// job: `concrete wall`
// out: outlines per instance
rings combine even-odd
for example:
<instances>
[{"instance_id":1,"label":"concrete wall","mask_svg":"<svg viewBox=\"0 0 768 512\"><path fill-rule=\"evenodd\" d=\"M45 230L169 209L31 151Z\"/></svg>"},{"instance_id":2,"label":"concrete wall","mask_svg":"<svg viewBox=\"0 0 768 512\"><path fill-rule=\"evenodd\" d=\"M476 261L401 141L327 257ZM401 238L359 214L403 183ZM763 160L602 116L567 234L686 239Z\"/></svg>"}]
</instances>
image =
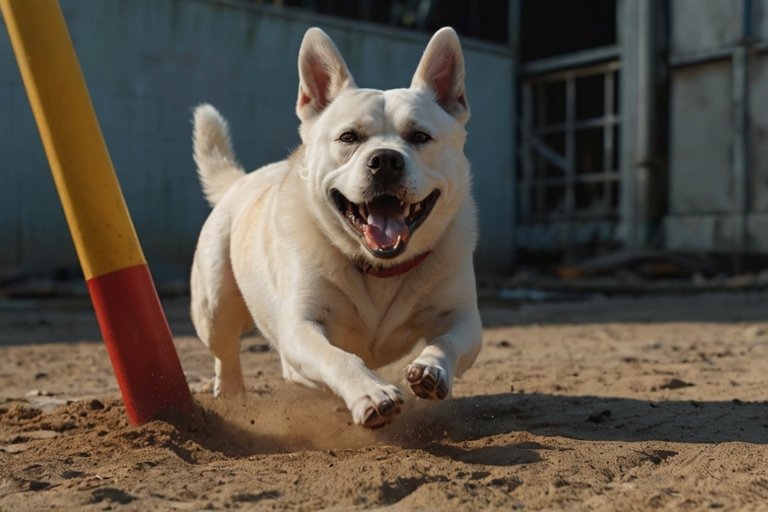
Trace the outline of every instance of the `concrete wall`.
<instances>
[{"instance_id":1,"label":"concrete wall","mask_svg":"<svg viewBox=\"0 0 768 512\"><path fill-rule=\"evenodd\" d=\"M62 0L62 6L110 152L145 252L153 269L164 267L186 273L199 229L208 212L195 176L190 147L190 108L204 101L216 105L230 121L239 160L249 169L284 157L299 142L294 108L297 85L296 56L303 33L309 26L320 25L335 39L359 85L381 88L407 86L429 36L286 11L272 11L207 0L106 0L95 2ZM5 30L0 27L0 248L0 269L42 270L76 265L76 258ZM475 172L475 189L481 212L481 246L476 259L481 273L506 270L512 263L514 160L514 86L510 51L465 40L468 96L473 113L467 150Z\"/></svg>"}]
</instances>

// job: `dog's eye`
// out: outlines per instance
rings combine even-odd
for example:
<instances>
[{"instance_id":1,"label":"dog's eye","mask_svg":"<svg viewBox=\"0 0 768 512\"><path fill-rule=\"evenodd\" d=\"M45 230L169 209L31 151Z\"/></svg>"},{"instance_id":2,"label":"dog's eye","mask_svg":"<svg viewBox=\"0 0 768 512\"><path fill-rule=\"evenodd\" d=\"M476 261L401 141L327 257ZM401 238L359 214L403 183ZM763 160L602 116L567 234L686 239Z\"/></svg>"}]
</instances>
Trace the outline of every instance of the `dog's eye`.
<instances>
[{"instance_id":1,"label":"dog's eye","mask_svg":"<svg viewBox=\"0 0 768 512\"><path fill-rule=\"evenodd\" d=\"M355 132L348 131L350 132L345 132L337 139L341 142L348 144L353 144L359 142L360 138Z\"/></svg>"},{"instance_id":2,"label":"dog's eye","mask_svg":"<svg viewBox=\"0 0 768 512\"><path fill-rule=\"evenodd\" d=\"M416 131L409 135L408 139L410 143L418 145L423 144L428 142L432 139L430 135L424 132Z\"/></svg>"}]
</instances>

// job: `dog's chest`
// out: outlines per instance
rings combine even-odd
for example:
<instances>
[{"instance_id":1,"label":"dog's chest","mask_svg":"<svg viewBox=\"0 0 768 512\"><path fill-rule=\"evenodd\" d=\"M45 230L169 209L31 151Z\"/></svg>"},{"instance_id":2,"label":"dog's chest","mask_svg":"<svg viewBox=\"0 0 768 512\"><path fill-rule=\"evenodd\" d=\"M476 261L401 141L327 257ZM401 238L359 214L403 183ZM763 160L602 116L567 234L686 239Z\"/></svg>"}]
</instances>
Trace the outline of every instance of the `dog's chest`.
<instances>
[{"instance_id":1,"label":"dog's chest","mask_svg":"<svg viewBox=\"0 0 768 512\"><path fill-rule=\"evenodd\" d=\"M380 367L396 360L409 352L416 343L427 336L434 318L434 308L429 304L425 304L423 297L411 290L386 281L377 282L363 293L348 295L337 293L329 303L322 321L329 339L335 346L360 356L369 367Z\"/></svg>"}]
</instances>

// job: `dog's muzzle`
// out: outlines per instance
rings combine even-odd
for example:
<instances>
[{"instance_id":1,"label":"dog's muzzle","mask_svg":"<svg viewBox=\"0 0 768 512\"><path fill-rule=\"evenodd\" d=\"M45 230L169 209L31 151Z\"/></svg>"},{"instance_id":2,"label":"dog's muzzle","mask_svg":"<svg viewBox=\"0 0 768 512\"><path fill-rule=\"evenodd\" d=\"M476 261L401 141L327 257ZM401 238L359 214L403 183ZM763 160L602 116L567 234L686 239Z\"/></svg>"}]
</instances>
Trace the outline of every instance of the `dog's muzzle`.
<instances>
[{"instance_id":1,"label":"dog's muzzle","mask_svg":"<svg viewBox=\"0 0 768 512\"><path fill-rule=\"evenodd\" d=\"M368 201L359 204L351 202L338 189L331 189L331 198L342 217L351 228L362 240L365 246L374 257L386 259L393 258L403 253L412 234L426 219L432 210L440 194L439 190L435 189L422 200L414 203L408 203L390 194L379 195Z\"/></svg>"}]
</instances>

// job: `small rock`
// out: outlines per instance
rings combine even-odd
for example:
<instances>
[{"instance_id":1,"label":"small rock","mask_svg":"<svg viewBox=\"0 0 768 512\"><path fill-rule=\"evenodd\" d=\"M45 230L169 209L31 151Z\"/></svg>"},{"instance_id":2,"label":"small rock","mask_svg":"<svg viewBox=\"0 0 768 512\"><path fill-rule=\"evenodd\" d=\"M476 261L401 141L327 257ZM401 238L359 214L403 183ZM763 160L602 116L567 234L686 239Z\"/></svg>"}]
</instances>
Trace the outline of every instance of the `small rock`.
<instances>
[{"instance_id":1,"label":"small rock","mask_svg":"<svg viewBox=\"0 0 768 512\"><path fill-rule=\"evenodd\" d=\"M89 410L102 410L105 408L104 404L100 401L96 399L93 399L89 401L87 405Z\"/></svg>"},{"instance_id":2,"label":"small rock","mask_svg":"<svg viewBox=\"0 0 768 512\"><path fill-rule=\"evenodd\" d=\"M135 500L135 497L122 490L115 488L106 487L104 488L95 489L91 494L91 503L99 503L105 500L120 504L126 504Z\"/></svg>"},{"instance_id":3,"label":"small rock","mask_svg":"<svg viewBox=\"0 0 768 512\"><path fill-rule=\"evenodd\" d=\"M235 502L257 502L261 501L265 499L277 499L282 495L280 491L274 490L267 490L269 491L264 491L257 494L249 493L241 493L233 495L231 499Z\"/></svg>"},{"instance_id":4,"label":"small rock","mask_svg":"<svg viewBox=\"0 0 768 512\"><path fill-rule=\"evenodd\" d=\"M0 447L0 451L3 451L11 454L16 453L20 453L26 451L29 447L29 443L16 443Z\"/></svg>"},{"instance_id":5,"label":"small rock","mask_svg":"<svg viewBox=\"0 0 768 512\"><path fill-rule=\"evenodd\" d=\"M28 487L27 485L28 490L33 491L38 491L47 489L53 485L49 482L33 480L28 481Z\"/></svg>"},{"instance_id":6,"label":"small rock","mask_svg":"<svg viewBox=\"0 0 768 512\"><path fill-rule=\"evenodd\" d=\"M682 379L672 378L666 383L659 386L659 389L666 389L671 390L695 386L695 384L683 381Z\"/></svg>"},{"instance_id":7,"label":"small rock","mask_svg":"<svg viewBox=\"0 0 768 512\"><path fill-rule=\"evenodd\" d=\"M60 434L59 432L52 430L36 430L34 431L28 431L23 434L25 438L30 439L34 439L38 440L45 439L51 439L59 436Z\"/></svg>"},{"instance_id":8,"label":"small rock","mask_svg":"<svg viewBox=\"0 0 768 512\"><path fill-rule=\"evenodd\" d=\"M32 419L42 414L41 410L37 408L24 406L25 405L14 405L7 411L6 415L9 419L26 420Z\"/></svg>"},{"instance_id":9,"label":"small rock","mask_svg":"<svg viewBox=\"0 0 768 512\"><path fill-rule=\"evenodd\" d=\"M28 397L34 397L49 396L53 396L53 393L49 392L45 390L35 389L33 389L26 393L27 398Z\"/></svg>"}]
</instances>

